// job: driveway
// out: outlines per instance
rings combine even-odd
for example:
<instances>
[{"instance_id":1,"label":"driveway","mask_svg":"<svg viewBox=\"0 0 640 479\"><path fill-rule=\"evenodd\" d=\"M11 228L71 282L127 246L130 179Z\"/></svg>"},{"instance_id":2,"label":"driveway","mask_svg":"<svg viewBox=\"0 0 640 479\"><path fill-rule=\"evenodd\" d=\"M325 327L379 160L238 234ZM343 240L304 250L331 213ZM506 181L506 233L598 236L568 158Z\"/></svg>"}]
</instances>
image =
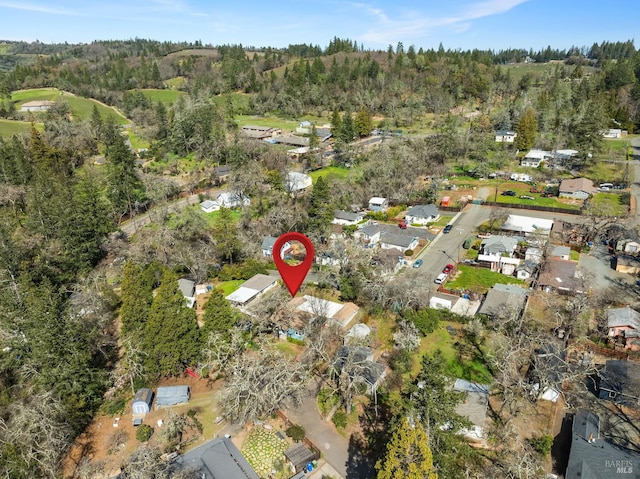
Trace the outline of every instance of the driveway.
<instances>
[{"instance_id":1,"label":"driveway","mask_svg":"<svg viewBox=\"0 0 640 479\"><path fill-rule=\"evenodd\" d=\"M604 290L613 284L626 287L633 286L637 278L634 275L618 272L614 269L615 265L615 260L608 252L606 246L598 244L591 249L590 253L581 255L578 267L578 271L586 280L592 290Z\"/></svg>"}]
</instances>

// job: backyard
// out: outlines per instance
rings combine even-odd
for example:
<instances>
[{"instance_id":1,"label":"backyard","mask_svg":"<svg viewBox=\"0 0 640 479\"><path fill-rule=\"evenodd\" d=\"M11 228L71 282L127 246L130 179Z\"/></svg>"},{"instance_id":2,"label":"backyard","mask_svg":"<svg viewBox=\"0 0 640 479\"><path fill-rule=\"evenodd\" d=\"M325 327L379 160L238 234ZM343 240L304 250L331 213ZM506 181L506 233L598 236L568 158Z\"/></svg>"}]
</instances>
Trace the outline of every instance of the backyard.
<instances>
[{"instance_id":1,"label":"backyard","mask_svg":"<svg viewBox=\"0 0 640 479\"><path fill-rule=\"evenodd\" d=\"M478 293L486 293L495 283L508 284L514 284L519 285L525 283L522 280L496 272L494 272L486 268L469 266L469 265L458 265L458 270L453 279L446 283L446 288L451 290L462 291L468 291Z\"/></svg>"}]
</instances>

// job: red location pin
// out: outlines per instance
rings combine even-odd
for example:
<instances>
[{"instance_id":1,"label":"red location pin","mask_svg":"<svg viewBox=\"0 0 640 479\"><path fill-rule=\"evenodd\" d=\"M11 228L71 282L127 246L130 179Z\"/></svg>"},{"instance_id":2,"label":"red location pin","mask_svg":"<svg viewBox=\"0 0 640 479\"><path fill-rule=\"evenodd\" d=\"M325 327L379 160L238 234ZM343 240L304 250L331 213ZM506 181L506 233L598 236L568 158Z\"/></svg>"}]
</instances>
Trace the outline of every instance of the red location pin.
<instances>
[{"instance_id":1,"label":"red location pin","mask_svg":"<svg viewBox=\"0 0 640 479\"><path fill-rule=\"evenodd\" d=\"M291 232L281 235L276 241L272 250L272 254L274 262L284 282L293 298L296 294L307 274L314 260L314 248L310 239L301 233L295 232ZM305 248L306 252L306 256L304 260L301 264L294 266L289 265L282 259L281 252L283 245L291 241L299 241Z\"/></svg>"}]
</instances>

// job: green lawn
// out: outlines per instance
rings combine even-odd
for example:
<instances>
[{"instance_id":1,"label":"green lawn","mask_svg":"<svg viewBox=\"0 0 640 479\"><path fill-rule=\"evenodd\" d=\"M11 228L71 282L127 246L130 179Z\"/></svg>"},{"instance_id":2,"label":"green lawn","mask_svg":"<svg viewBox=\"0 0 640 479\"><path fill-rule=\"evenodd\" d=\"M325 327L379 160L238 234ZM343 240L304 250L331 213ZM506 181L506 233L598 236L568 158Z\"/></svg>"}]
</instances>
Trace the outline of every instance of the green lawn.
<instances>
[{"instance_id":1,"label":"green lawn","mask_svg":"<svg viewBox=\"0 0 640 479\"><path fill-rule=\"evenodd\" d=\"M341 181L347 179L351 175L356 175L360 172L358 169L334 166L330 166L317 170L313 171L309 173L314 183L317 181L318 177L322 176L325 181Z\"/></svg>"},{"instance_id":2,"label":"green lawn","mask_svg":"<svg viewBox=\"0 0 640 479\"><path fill-rule=\"evenodd\" d=\"M219 211L215 211L211 213L205 213L200 210L208 225L212 227L214 226L217 219L219 215ZM235 221L239 220L243 212L239 209L233 209L231 212L231 218ZM194 206L199 209L201 208L197 205Z\"/></svg>"},{"instance_id":3,"label":"green lawn","mask_svg":"<svg viewBox=\"0 0 640 479\"><path fill-rule=\"evenodd\" d=\"M240 286L242 284L246 281L244 280L231 280L222 283L216 286L217 288L221 289L224 295L226 296L232 293L237 290Z\"/></svg>"},{"instance_id":4,"label":"green lawn","mask_svg":"<svg viewBox=\"0 0 640 479\"><path fill-rule=\"evenodd\" d=\"M524 285L524 282L513 277L504 275L500 273L494 272L486 268L474 267L466 265L458 265L459 272L453 280L446 283L446 288L454 290L466 290L479 293L484 293L490 289L495 283Z\"/></svg>"},{"instance_id":5,"label":"green lawn","mask_svg":"<svg viewBox=\"0 0 640 479\"><path fill-rule=\"evenodd\" d=\"M176 77L165 80L163 83L166 86L172 89L179 89L183 87L186 82L185 78L183 77Z\"/></svg>"},{"instance_id":6,"label":"green lawn","mask_svg":"<svg viewBox=\"0 0 640 479\"><path fill-rule=\"evenodd\" d=\"M628 210L628 205L621 203L621 195L617 193L598 192L593 195L589 201L590 210L598 216L623 216L627 214Z\"/></svg>"},{"instance_id":7,"label":"green lawn","mask_svg":"<svg viewBox=\"0 0 640 479\"><path fill-rule=\"evenodd\" d=\"M580 205L563 203L556 197L541 197L539 193L530 193L531 185L527 183L509 181L502 182L498 188L497 201L499 203L524 204L558 208L575 209L580 209ZM516 191L516 196L503 196L501 193L508 190ZM530 196L536 198L533 200L520 198L521 195ZM487 200L492 201L495 196L495 189Z\"/></svg>"},{"instance_id":8,"label":"green lawn","mask_svg":"<svg viewBox=\"0 0 640 479\"><path fill-rule=\"evenodd\" d=\"M171 89L143 89L139 91L141 91L147 99L155 103L161 102L167 105L173 104L177 99L177 98L186 94L183 92Z\"/></svg>"},{"instance_id":9,"label":"green lawn","mask_svg":"<svg viewBox=\"0 0 640 479\"><path fill-rule=\"evenodd\" d=\"M627 174L627 164L600 160L591 165L583 171L584 176L594 181L596 185L606 182L617 183L626 182L624 183L629 183L633 181L633 166L629 163L628 170L629 178L625 181L625 174Z\"/></svg>"},{"instance_id":10,"label":"green lawn","mask_svg":"<svg viewBox=\"0 0 640 479\"><path fill-rule=\"evenodd\" d=\"M570 259L573 261L579 261L580 257L580 253L577 251L571 250L570 253Z\"/></svg>"},{"instance_id":11,"label":"green lawn","mask_svg":"<svg viewBox=\"0 0 640 479\"><path fill-rule=\"evenodd\" d=\"M131 142L132 148L136 151L141 148L149 148L150 144L148 140L139 136L133 131L129 129L122 132L127 135Z\"/></svg>"},{"instance_id":12,"label":"green lawn","mask_svg":"<svg viewBox=\"0 0 640 479\"><path fill-rule=\"evenodd\" d=\"M30 123L28 122L0 119L0 137L7 138L20 133L26 132L30 130Z\"/></svg>"},{"instance_id":13,"label":"green lawn","mask_svg":"<svg viewBox=\"0 0 640 479\"><path fill-rule=\"evenodd\" d=\"M61 99L67 102L75 119L89 120L92 114L94 105L96 105L103 119L109 116L113 117L117 124L125 124L129 122L127 119L119 115L112 109L99 103L94 100L69 94L54 88L43 88L41 89L34 89L21 91L13 93L11 97L12 101L16 102L16 109L19 109L22 104L29 101L58 101Z\"/></svg>"}]
</instances>

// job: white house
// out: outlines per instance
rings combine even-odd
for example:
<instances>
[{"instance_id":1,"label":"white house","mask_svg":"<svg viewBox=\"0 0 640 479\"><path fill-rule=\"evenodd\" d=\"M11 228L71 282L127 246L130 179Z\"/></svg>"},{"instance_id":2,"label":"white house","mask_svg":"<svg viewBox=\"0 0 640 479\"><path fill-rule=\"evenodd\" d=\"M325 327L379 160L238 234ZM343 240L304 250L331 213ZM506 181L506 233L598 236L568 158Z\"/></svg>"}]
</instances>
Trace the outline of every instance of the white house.
<instances>
[{"instance_id":1,"label":"white house","mask_svg":"<svg viewBox=\"0 0 640 479\"><path fill-rule=\"evenodd\" d=\"M501 226L501 230L528 235L536 232L549 235L553 224L553 220L516 215L509 215L505 223Z\"/></svg>"},{"instance_id":2,"label":"white house","mask_svg":"<svg viewBox=\"0 0 640 479\"><path fill-rule=\"evenodd\" d=\"M522 238L498 235L486 239L482 242L479 254L477 259L481 266L487 267L493 271L499 271L507 275L512 275L517 267L520 263L519 259L513 257L518 244Z\"/></svg>"},{"instance_id":3,"label":"white house","mask_svg":"<svg viewBox=\"0 0 640 479\"><path fill-rule=\"evenodd\" d=\"M414 250L418 245L418 238L399 234L389 233L384 232L380 236L380 245L382 249L395 249L402 253L408 250Z\"/></svg>"},{"instance_id":4,"label":"white house","mask_svg":"<svg viewBox=\"0 0 640 479\"><path fill-rule=\"evenodd\" d=\"M227 296L226 299L233 305L241 308L258 298L266 292L277 285L277 277L261 274L257 274L244 283L235 291Z\"/></svg>"},{"instance_id":5,"label":"white house","mask_svg":"<svg viewBox=\"0 0 640 479\"><path fill-rule=\"evenodd\" d=\"M515 131L505 130L497 130L495 136L495 142L508 143L513 143L517 134Z\"/></svg>"},{"instance_id":6,"label":"white house","mask_svg":"<svg viewBox=\"0 0 640 479\"><path fill-rule=\"evenodd\" d=\"M55 105L55 101L29 101L21 105L21 111L37 112L46 111L50 109L51 107Z\"/></svg>"},{"instance_id":7,"label":"white house","mask_svg":"<svg viewBox=\"0 0 640 479\"><path fill-rule=\"evenodd\" d=\"M359 223L363 220L365 216L363 212L354 213L341 210L336 210L334 213L334 217L332 221L333 224L344 225L355 225Z\"/></svg>"},{"instance_id":8,"label":"white house","mask_svg":"<svg viewBox=\"0 0 640 479\"><path fill-rule=\"evenodd\" d=\"M531 149L520 161L520 166L526 167L539 168L542 163L554 158L553 157L553 153L547 151L535 149Z\"/></svg>"},{"instance_id":9,"label":"white house","mask_svg":"<svg viewBox=\"0 0 640 479\"><path fill-rule=\"evenodd\" d=\"M276 237L270 236L266 236L263 240L261 247L263 256L271 258L272 256L273 247L277 239ZM282 247L280 255L282 259L291 248L290 242L285 242Z\"/></svg>"},{"instance_id":10,"label":"white house","mask_svg":"<svg viewBox=\"0 0 640 479\"><path fill-rule=\"evenodd\" d=\"M369 244L376 244L380 241L381 235L381 228L376 224L368 224L354 232L354 238L361 241L365 242Z\"/></svg>"},{"instance_id":11,"label":"white house","mask_svg":"<svg viewBox=\"0 0 640 479\"><path fill-rule=\"evenodd\" d=\"M219 210L220 206L217 201L211 200L206 200L200 203L200 205L201 209L206 213L211 213Z\"/></svg>"},{"instance_id":12,"label":"white house","mask_svg":"<svg viewBox=\"0 0 640 479\"><path fill-rule=\"evenodd\" d=\"M287 192L292 193L296 193L304 190L312 186L312 178L308 175L302 173L296 172L288 172L285 181L285 188Z\"/></svg>"},{"instance_id":13,"label":"white house","mask_svg":"<svg viewBox=\"0 0 640 479\"><path fill-rule=\"evenodd\" d=\"M369 209L373 211L380 211L384 212L389 206L389 201L387 198L379 197L372 197L369 201Z\"/></svg>"},{"instance_id":14,"label":"white house","mask_svg":"<svg viewBox=\"0 0 640 479\"><path fill-rule=\"evenodd\" d=\"M570 259L570 255L571 249L567 246L556 246L552 248L550 253L550 257L556 258L564 260L568 260Z\"/></svg>"},{"instance_id":15,"label":"white house","mask_svg":"<svg viewBox=\"0 0 640 479\"><path fill-rule=\"evenodd\" d=\"M405 216L406 224L418 224L425 225L429 223L437 221L440 217L437 207L433 204L426 205L417 205L409 208Z\"/></svg>"},{"instance_id":16,"label":"white house","mask_svg":"<svg viewBox=\"0 0 640 479\"><path fill-rule=\"evenodd\" d=\"M218 204L222 207L223 206L226 208L233 208L246 206L250 206L250 199L240 192L224 192L219 194L216 200Z\"/></svg>"},{"instance_id":17,"label":"white house","mask_svg":"<svg viewBox=\"0 0 640 479\"><path fill-rule=\"evenodd\" d=\"M603 137L606 138L621 138L622 134L622 130L620 129L608 129L603 132Z\"/></svg>"}]
</instances>

